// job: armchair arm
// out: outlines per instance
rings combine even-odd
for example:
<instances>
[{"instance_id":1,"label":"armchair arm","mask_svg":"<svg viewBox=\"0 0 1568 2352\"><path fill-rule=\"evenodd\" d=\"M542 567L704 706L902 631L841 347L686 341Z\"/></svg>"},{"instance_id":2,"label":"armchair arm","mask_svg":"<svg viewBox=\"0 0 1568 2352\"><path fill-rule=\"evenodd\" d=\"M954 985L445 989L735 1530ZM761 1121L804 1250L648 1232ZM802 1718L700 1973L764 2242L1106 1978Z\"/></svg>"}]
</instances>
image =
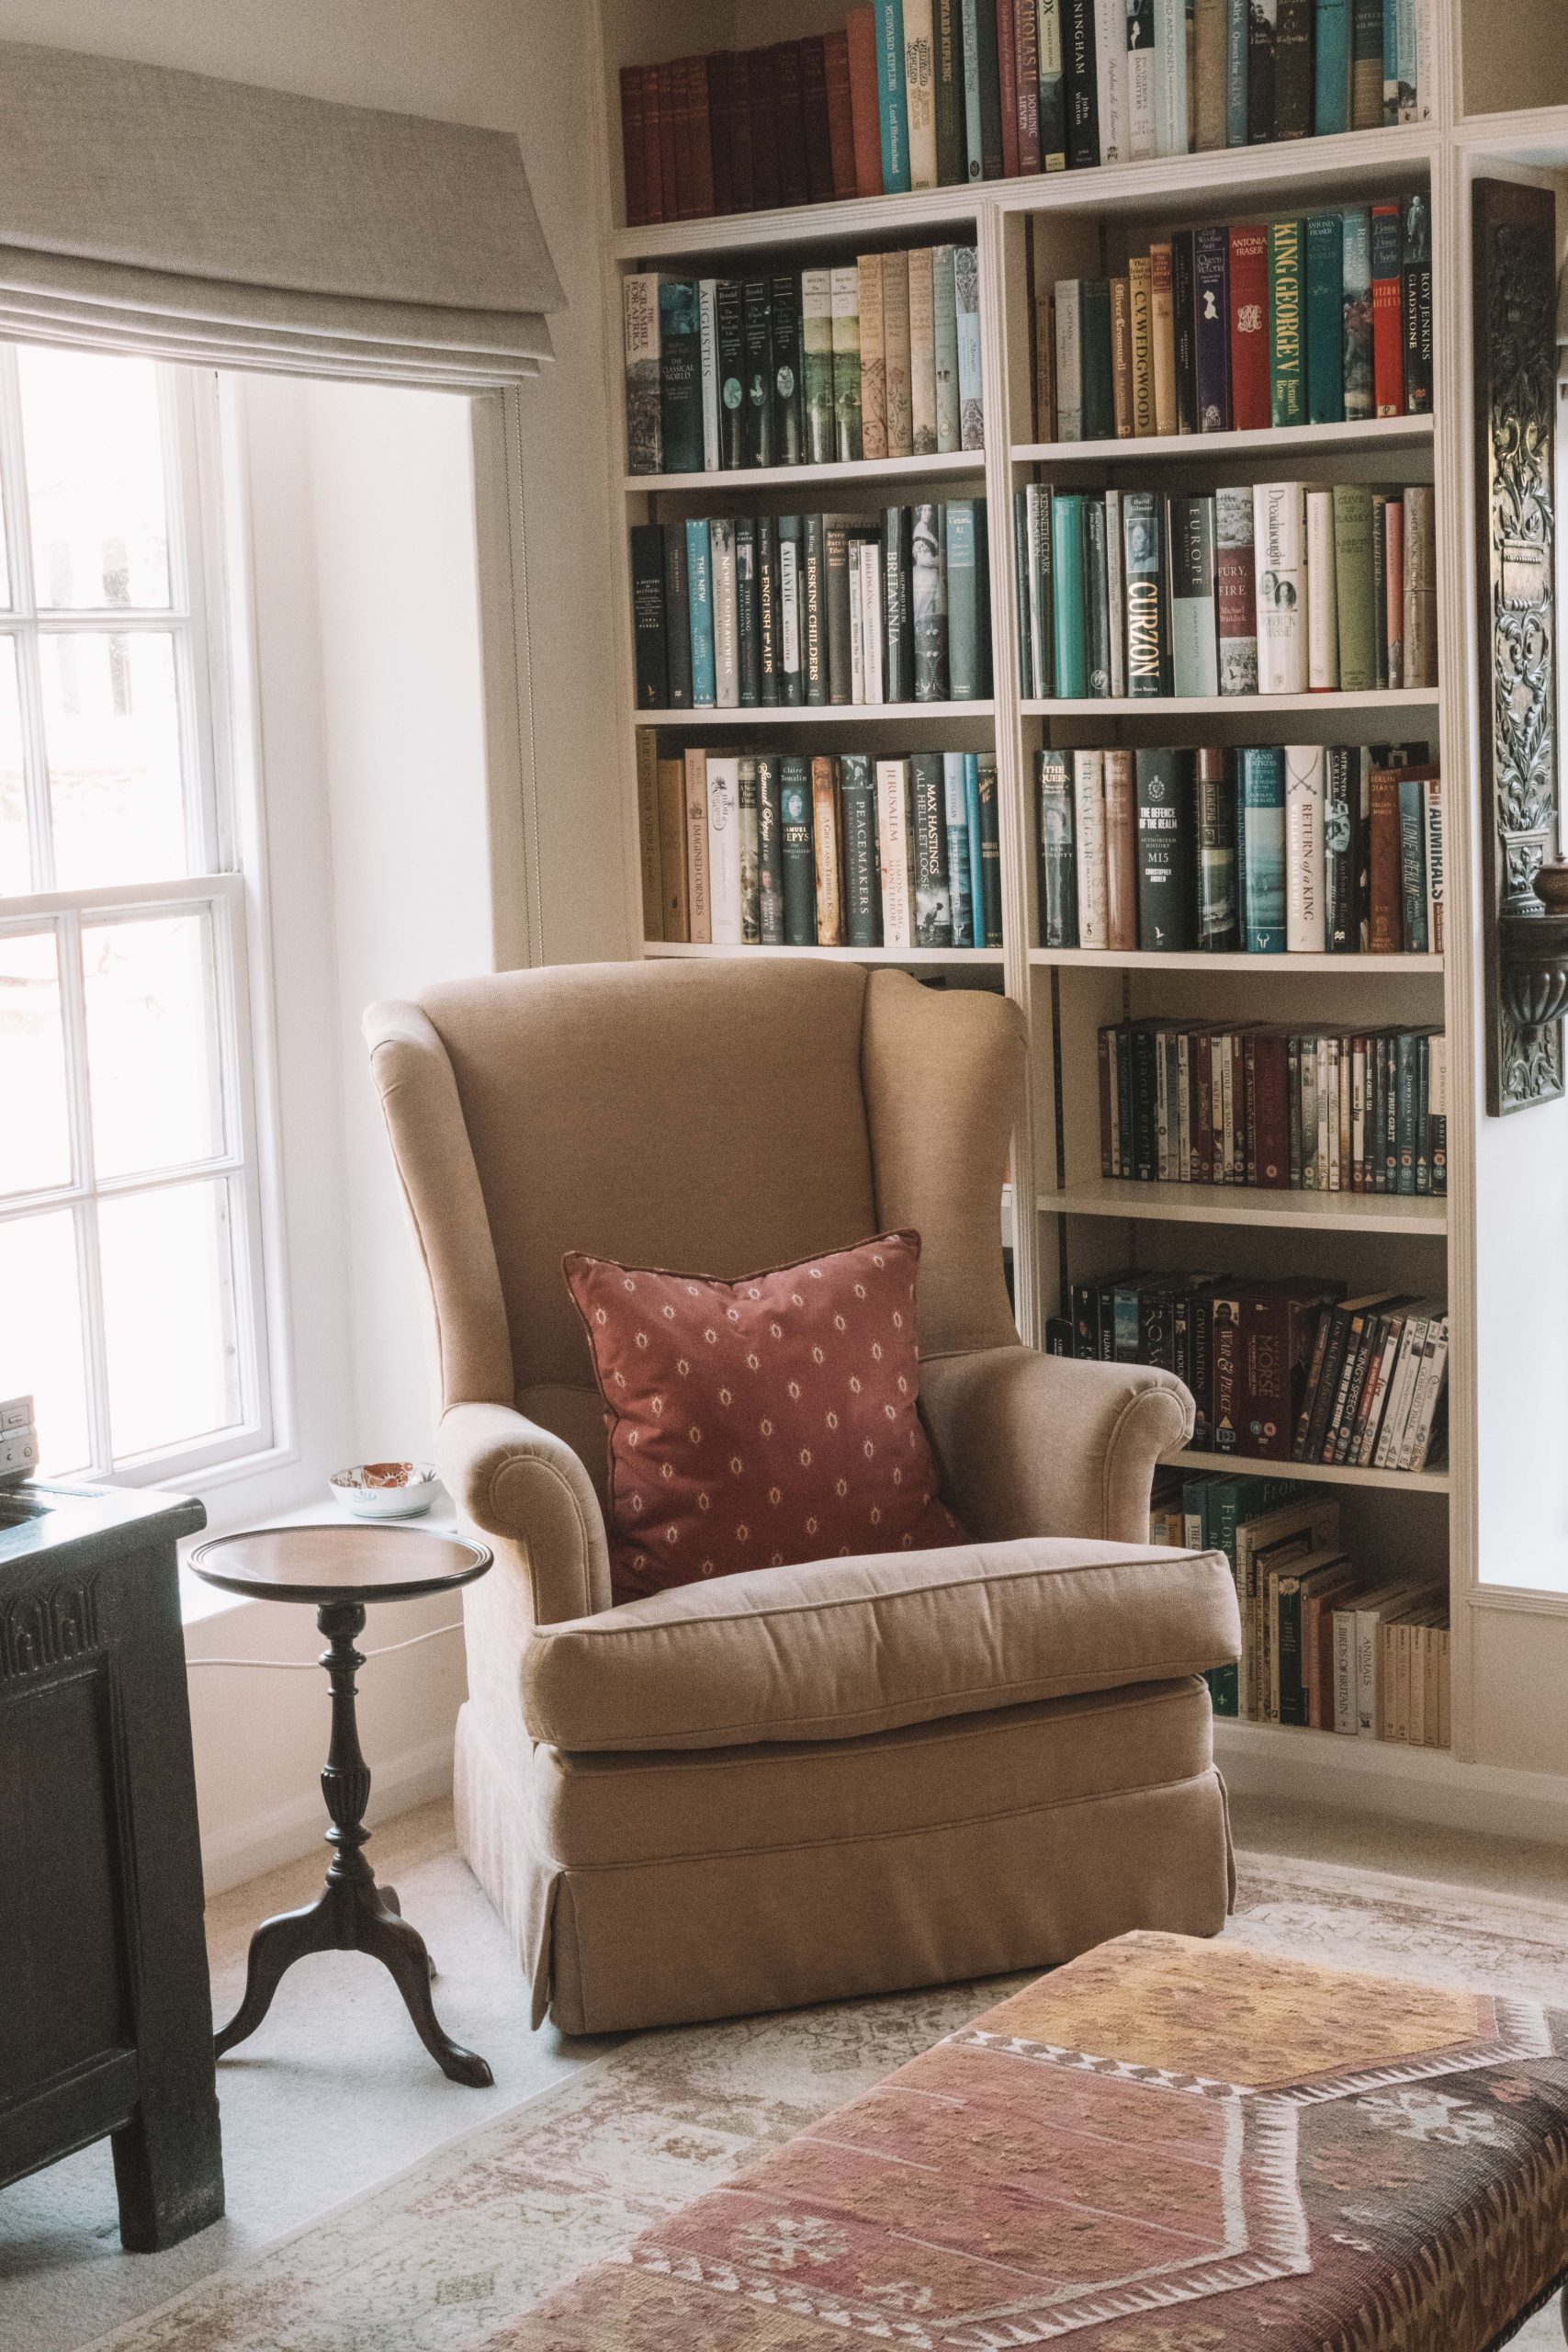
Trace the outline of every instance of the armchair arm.
<instances>
[{"instance_id":1,"label":"armchair arm","mask_svg":"<svg viewBox=\"0 0 1568 2352\"><path fill-rule=\"evenodd\" d=\"M513 1548L529 1587L535 1625L590 1615L612 1605L605 1532L597 1498L583 1464L565 1441L506 1405L467 1401L447 1408L437 1436L437 1459L443 1478L458 1505L478 1526Z\"/></svg>"},{"instance_id":2,"label":"armchair arm","mask_svg":"<svg viewBox=\"0 0 1568 2352\"><path fill-rule=\"evenodd\" d=\"M1185 1386L1170 1374L1156 1369L1045 1355L1020 1344L938 1358L920 1365L920 1404L941 1460L945 1497L971 1535L981 1541L1063 1535L1146 1544L1151 1485L1158 1460L1189 1442L1194 1424L1194 1404Z\"/></svg>"}]
</instances>

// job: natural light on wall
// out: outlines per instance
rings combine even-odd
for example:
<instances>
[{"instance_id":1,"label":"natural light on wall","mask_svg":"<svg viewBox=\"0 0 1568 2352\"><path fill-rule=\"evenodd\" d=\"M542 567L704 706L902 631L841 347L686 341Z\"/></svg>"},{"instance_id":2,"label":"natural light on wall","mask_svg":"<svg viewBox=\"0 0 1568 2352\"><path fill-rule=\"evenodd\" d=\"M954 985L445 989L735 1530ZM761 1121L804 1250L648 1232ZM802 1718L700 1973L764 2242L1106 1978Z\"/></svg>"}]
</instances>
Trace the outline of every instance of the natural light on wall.
<instances>
[{"instance_id":1,"label":"natural light on wall","mask_svg":"<svg viewBox=\"0 0 1568 2352\"><path fill-rule=\"evenodd\" d=\"M222 632L210 611L197 492L215 379L145 361L0 345L0 1395L34 1395L45 1470L168 1476L266 1443L242 946L243 899L230 843L212 704Z\"/></svg>"}]
</instances>

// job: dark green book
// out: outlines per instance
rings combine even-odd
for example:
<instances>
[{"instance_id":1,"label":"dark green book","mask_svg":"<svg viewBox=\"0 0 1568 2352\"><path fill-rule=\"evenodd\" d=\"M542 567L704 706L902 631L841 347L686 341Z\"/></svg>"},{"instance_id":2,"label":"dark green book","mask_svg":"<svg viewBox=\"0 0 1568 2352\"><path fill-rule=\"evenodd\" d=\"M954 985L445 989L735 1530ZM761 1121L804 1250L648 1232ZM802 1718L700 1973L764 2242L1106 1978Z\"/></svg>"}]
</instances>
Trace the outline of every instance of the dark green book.
<instances>
[{"instance_id":1,"label":"dark green book","mask_svg":"<svg viewBox=\"0 0 1568 2352\"><path fill-rule=\"evenodd\" d=\"M1030 560L1027 492L1021 490L1014 492L1014 551L1015 560L1014 594L1018 650L1020 693L1026 698L1034 695L1034 668L1030 590Z\"/></svg>"},{"instance_id":2,"label":"dark green book","mask_svg":"<svg viewBox=\"0 0 1568 2352\"><path fill-rule=\"evenodd\" d=\"M981 752L977 757L981 899L985 947L1000 948L1002 944L999 825L997 760L994 752Z\"/></svg>"},{"instance_id":3,"label":"dark green book","mask_svg":"<svg viewBox=\"0 0 1568 2352\"><path fill-rule=\"evenodd\" d=\"M913 838L915 908L914 945L924 948L950 947L954 944L947 852L946 810L942 754L938 752L916 752L909 758L910 823Z\"/></svg>"},{"instance_id":4,"label":"dark green book","mask_svg":"<svg viewBox=\"0 0 1568 2352\"><path fill-rule=\"evenodd\" d=\"M825 517L810 514L804 518L803 659L806 705L825 707L829 701L829 658L827 630L826 544Z\"/></svg>"},{"instance_id":5,"label":"dark green book","mask_svg":"<svg viewBox=\"0 0 1568 2352\"><path fill-rule=\"evenodd\" d=\"M720 467L724 469L739 469L745 462L744 423L745 389L744 377L743 288L741 281L726 279L717 282L716 300L716 358L718 380Z\"/></svg>"},{"instance_id":6,"label":"dark green book","mask_svg":"<svg viewBox=\"0 0 1568 2352\"><path fill-rule=\"evenodd\" d=\"M798 707L804 700L804 554L801 517L795 514L777 517L779 579L779 661L784 705Z\"/></svg>"},{"instance_id":7,"label":"dark green book","mask_svg":"<svg viewBox=\"0 0 1568 2352\"><path fill-rule=\"evenodd\" d=\"M1085 502L1085 574L1088 647L1088 693L1092 699L1106 699L1111 693L1111 624L1106 503L1102 495L1089 493Z\"/></svg>"},{"instance_id":8,"label":"dark green book","mask_svg":"<svg viewBox=\"0 0 1568 2352\"><path fill-rule=\"evenodd\" d=\"M1108 278L1084 278L1080 284L1080 319L1082 385L1082 437L1087 441L1115 438L1116 430L1114 404L1111 290Z\"/></svg>"},{"instance_id":9,"label":"dark green book","mask_svg":"<svg viewBox=\"0 0 1568 2352\"><path fill-rule=\"evenodd\" d=\"M757 467L774 464L771 281L766 278L744 281L742 302L743 355L746 393L743 442L745 464Z\"/></svg>"},{"instance_id":10,"label":"dark green book","mask_svg":"<svg viewBox=\"0 0 1568 2352\"><path fill-rule=\"evenodd\" d=\"M941 511L943 517L948 628L949 698L955 702L978 700L986 695L982 614L984 589L976 521L976 501L952 500Z\"/></svg>"},{"instance_id":11,"label":"dark green book","mask_svg":"<svg viewBox=\"0 0 1568 2352\"><path fill-rule=\"evenodd\" d=\"M664 605L668 658L668 691L666 707L691 708L693 698L687 539L684 527L676 526L664 532Z\"/></svg>"},{"instance_id":12,"label":"dark green book","mask_svg":"<svg viewBox=\"0 0 1568 2352\"><path fill-rule=\"evenodd\" d=\"M912 595L912 512L908 507L892 506L884 510L882 541L884 604L884 683L886 701L895 705L914 700L914 660Z\"/></svg>"},{"instance_id":13,"label":"dark green book","mask_svg":"<svg viewBox=\"0 0 1568 2352\"><path fill-rule=\"evenodd\" d=\"M1274 138L1279 141L1297 140L1313 135L1313 0L1279 0L1274 52Z\"/></svg>"},{"instance_id":14,"label":"dark green book","mask_svg":"<svg viewBox=\"0 0 1568 2352\"><path fill-rule=\"evenodd\" d=\"M759 560L759 537L768 537L771 519L740 514L735 518L735 549L739 698L741 707L754 707L761 703L761 591Z\"/></svg>"},{"instance_id":15,"label":"dark green book","mask_svg":"<svg viewBox=\"0 0 1568 2352\"><path fill-rule=\"evenodd\" d=\"M933 14L934 51L933 58L934 107L938 185L945 187L963 186L967 177L964 130L964 65L961 0L935 0Z\"/></svg>"},{"instance_id":16,"label":"dark green book","mask_svg":"<svg viewBox=\"0 0 1568 2352\"><path fill-rule=\"evenodd\" d=\"M633 525L630 536L630 554L637 699L639 709L669 708L668 639L664 575L664 530L660 524ZM683 529L671 535L684 537Z\"/></svg>"},{"instance_id":17,"label":"dark green book","mask_svg":"<svg viewBox=\"0 0 1568 2352\"><path fill-rule=\"evenodd\" d=\"M998 0L975 0L973 17L977 31L981 176L989 181L1003 177L1003 156ZM969 158L969 177L974 178L973 158Z\"/></svg>"},{"instance_id":18,"label":"dark green book","mask_svg":"<svg viewBox=\"0 0 1568 2352\"><path fill-rule=\"evenodd\" d=\"M1052 494L1052 540L1054 562L1054 619L1055 695L1065 700L1085 699L1089 693L1087 605L1086 497L1079 492ZM1133 502L1124 499L1124 509Z\"/></svg>"},{"instance_id":19,"label":"dark green book","mask_svg":"<svg viewBox=\"0 0 1568 2352\"><path fill-rule=\"evenodd\" d=\"M773 437L775 464L796 465L804 461L804 375L801 342L801 283L798 272L775 273L772 284L771 345L773 367Z\"/></svg>"},{"instance_id":20,"label":"dark green book","mask_svg":"<svg viewBox=\"0 0 1568 2352\"><path fill-rule=\"evenodd\" d=\"M1413 1032L1400 1031L1394 1041L1395 1065L1395 1142L1397 1176L1393 1189L1398 1195L1414 1195L1416 1191L1416 1136L1417 1114L1418 1073L1417 1039Z\"/></svg>"},{"instance_id":21,"label":"dark green book","mask_svg":"<svg viewBox=\"0 0 1568 2352\"><path fill-rule=\"evenodd\" d=\"M784 944L813 946L817 939L814 862L814 826L810 758L786 753L780 762L781 851Z\"/></svg>"},{"instance_id":22,"label":"dark green book","mask_svg":"<svg viewBox=\"0 0 1568 2352\"><path fill-rule=\"evenodd\" d=\"M874 771L870 754L848 752L840 755L840 806L846 943L852 947L873 947L882 945L880 879Z\"/></svg>"},{"instance_id":23,"label":"dark green book","mask_svg":"<svg viewBox=\"0 0 1568 2352\"><path fill-rule=\"evenodd\" d=\"M761 945L784 945L781 767L783 755L772 750L757 753L759 921Z\"/></svg>"},{"instance_id":24,"label":"dark green book","mask_svg":"<svg viewBox=\"0 0 1568 2352\"><path fill-rule=\"evenodd\" d=\"M1126 606L1126 673L1128 695L1138 698L1157 697L1170 694L1172 674L1168 583L1165 563L1164 499L1156 492L1128 492L1122 497L1123 538L1123 591Z\"/></svg>"},{"instance_id":25,"label":"dark green book","mask_svg":"<svg viewBox=\"0 0 1568 2352\"><path fill-rule=\"evenodd\" d=\"M1314 215L1305 222L1307 402L1308 421L1316 424L1344 421L1343 245L1343 218L1338 212Z\"/></svg>"},{"instance_id":26,"label":"dark green book","mask_svg":"<svg viewBox=\"0 0 1568 2352\"><path fill-rule=\"evenodd\" d=\"M1272 221L1269 233L1271 421L1275 428L1299 425L1306 422L1306 367L1304 311L1303 224L1299 219Z\"/></svg>"},{"instance_id":27,"label":"dark green book","mask_svg":"<svg viewBox=\"0 0 1568 2352\"><path fill-rule=\"evenodd\" d=\"M1035 753L1038 876L1038 915L1040 944L1046 948L1077 948L1078 936L1074 808L1070 753L1049 746Z\"/></svg>"},{"instance_id":28,"label":"dark green book","mask_svg":"<svg viewBox=\"0 0 1568 2352\"><path fill-rule=\"evenodd\" d=\"M696 281L679 278L660 279L661 465L664 473L703 472L705 461L703 432L699 299Z\"/></svg>"},{"instance_id":29,"label":"dark green book","mask_svg":"<svg viewBox=\"0 0 1568 2352\"><path fill-rule=\"evenodd\" d=\"M759 701L762 707L777 707L783 701L782 628L777 527L775 517L764 515L758 521L759 633Z\"/></svg>"},{"instance_id":30,"label":"dark green book","mask_svg":"<svg viewBox=\"0 0 1568 2352\"><path fill-rule=\"evenodd\" d=\"M1149 747L1135 751L1137 804L1139 946L1144 951L1190 953L1197 947L1196 842L1190 754L1170 749Z\"/></svg>"}]
</instances>

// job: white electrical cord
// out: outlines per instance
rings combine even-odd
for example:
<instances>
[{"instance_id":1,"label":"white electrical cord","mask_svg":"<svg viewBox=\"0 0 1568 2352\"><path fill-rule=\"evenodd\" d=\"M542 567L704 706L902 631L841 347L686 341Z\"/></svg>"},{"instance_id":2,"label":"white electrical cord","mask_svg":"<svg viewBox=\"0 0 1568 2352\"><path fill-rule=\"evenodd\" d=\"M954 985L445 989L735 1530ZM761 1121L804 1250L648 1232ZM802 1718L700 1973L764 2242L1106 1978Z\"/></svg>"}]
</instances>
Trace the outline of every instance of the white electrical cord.
<instances>
[{"instance_id":1,"label":"white electrical cord","mask_svg":"<svg viewBox=\"0 0 1568 2352\"><path fill-rule=\"evenodd\" d=\"M219 1666L254 1668L265 1670L297 1670L320 1672L320 1660L299 1661L276 1660L223 1657L186 1657L186 1668ZM463 1629L463 1620L455 1622L391 1645L382 1645L362 1653L365 1661L399 1651Z\"/></svg>"}]
</instances>

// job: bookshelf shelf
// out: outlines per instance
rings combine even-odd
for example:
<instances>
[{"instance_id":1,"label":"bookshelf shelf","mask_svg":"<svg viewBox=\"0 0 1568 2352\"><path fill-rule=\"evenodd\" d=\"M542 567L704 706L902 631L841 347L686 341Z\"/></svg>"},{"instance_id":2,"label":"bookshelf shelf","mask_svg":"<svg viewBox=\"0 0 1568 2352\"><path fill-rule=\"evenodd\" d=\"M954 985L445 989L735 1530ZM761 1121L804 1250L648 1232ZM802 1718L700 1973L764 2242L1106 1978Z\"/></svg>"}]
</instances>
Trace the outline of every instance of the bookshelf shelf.
<instances>
[{"instance_id":1,"label":"bookshelf shelf","mask_svg":"<svg viewBox=\"0 0 1568 2352\"><path fill-rule=\"evenodd\" d=\"M1382 977L1441 977L1445 967L1442 956L1410 954L1379 955L1179 953L1030 947L1027 957L1032 966L1074 967L1110 970L1218 972L1286 976L1322 975L1350 980Z\"/></svg>"},{"instance_id":2,"label":"bookshelf shelf","mask_svg":"<svg viewBox=\"0 0 1568 2352\"><path fill-rule=\"evenodd\" d=\"M1351 1193L1325 1193L1260 1188L1098 1179L1040 1193L1036 1204L1042 1215L1275 1228L1300 1231L1352 1232L1445 1237L1448 1224L1446 1199Z\"/></svg>"},{"instance_id":3,"label":"bookshelf shelf","mask_svg":"<svg viewBox=\"0 0 1568 2352\"><path fill-rule=\"evenodd\" d=\"M890 948L886 947L720 945L706 944L645 942L644 953L649 958L720 960L768 956L882 964L901 967L1000 967L1003 961L1002 949Z\"/></svg>"},{"instance_id":4,"label":"bookshelf shelf","mask_svg":"<svg viewBox=\"0 0 1568 2352\"><path fill-rule=\"evenodd\" d=\"M1088 699L1023 699L1020 707L1023 716L1032 718L1110 718L1128 717L1188 718L1302 713L1338 715L1437 709L1441 700L1441 688L1431 686L1354 693L1322 692L1295 695L1253 695L1224 696L1158 696Z\"/></svg>"},{"instance_id":5,"label":"bookshelf shelf","mask_svg":"<svg viewBox=\"0 0 1568 2352\"><path fill-rule=\"evenodd\" d=\"M1400 1493L1448 1494L1450 1476L1446 1468L1410 1473L1291 1462L1268 1461L1187 1449L1162 1457L1167 1464L1198 1472L1213 1471L1233 1476L1280 1478Z\"/></svg>"},{"instance_id":6,"label":"bookshelf shelf","mask_svg":"<svg viewBox=\"0 0 1568 2352\"><path fill-rule=\"evenodd\" d=\"M635 713L636 726L688 729L692 726L768 729L776 726L816 725L832 728L870 725L952 724L964 721L993 719L996 709L994 699L946 704L820 705L715 707L710 706L673 710L639 710Z\"/></svg>"},{"instance_id":7,"label":"bookshelf shelf","mask_svg":"<svg viewBox=\"0 0 1568 2352\"><path fill-rule=\"evenodd\" d=\"M807 493L817 484L874 486L886 482L979 479L985 475L987 459L984 451L962 451L904 458L792 466L755 467L676 474L625 474L622 484L626 494L704 494L731 487L745 492L762 489L796 488ZM808 495L803 503L815 508Z\"/></svg>"},{"instance_id":8,"label":"bookshelf shelf","mask_svg":"<svg viewBox=\"0 0 1568 2352\"><path fill-rule=\"evenodd\" d=\"M1205 434L1016 445L1010 453L1015 465L1088 466L1229 458L1237 456L1331 455L1342 451L1403 452L1432 446L1434 433L1433 417L1429 413L1335 424Z\"/></svg>"}]
</instances>

